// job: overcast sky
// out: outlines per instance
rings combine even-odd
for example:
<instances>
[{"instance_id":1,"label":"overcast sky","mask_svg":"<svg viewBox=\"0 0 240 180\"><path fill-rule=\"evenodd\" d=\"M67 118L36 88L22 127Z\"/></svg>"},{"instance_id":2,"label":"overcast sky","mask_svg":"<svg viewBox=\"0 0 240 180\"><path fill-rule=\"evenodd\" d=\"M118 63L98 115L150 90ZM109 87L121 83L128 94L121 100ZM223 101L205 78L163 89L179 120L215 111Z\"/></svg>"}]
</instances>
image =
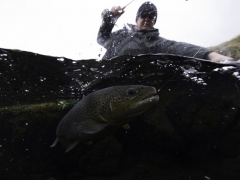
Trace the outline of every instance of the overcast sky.
<instances>
[{"instance_id":1,"label":"overcast sky","mask_svg":"<svg viewBox=\"0 0 240 180\"><path fill-rule=\"evenodd\" d=\"M1 19L0 32L0 48L18 49L51 56L66 57L72 59L83 59L98 58L99 54L103 55L105 51L96 43L97 33L101 24L101 12L106 8L111 9L112 6L117 5L124 6L132 0L52 0L0 0L0 15ZM158 16L155 28L158 28L162 37L173 40L186 42L207 47L217 45L226 41L230 40L240 34L240 0L151 0L158 7ZM114 30L122 27L124 23L130 23L135 24L136 13L139 7L146 0L136 0L125 9L125 13L120 17Z\"/></svg>"}]
</instances>

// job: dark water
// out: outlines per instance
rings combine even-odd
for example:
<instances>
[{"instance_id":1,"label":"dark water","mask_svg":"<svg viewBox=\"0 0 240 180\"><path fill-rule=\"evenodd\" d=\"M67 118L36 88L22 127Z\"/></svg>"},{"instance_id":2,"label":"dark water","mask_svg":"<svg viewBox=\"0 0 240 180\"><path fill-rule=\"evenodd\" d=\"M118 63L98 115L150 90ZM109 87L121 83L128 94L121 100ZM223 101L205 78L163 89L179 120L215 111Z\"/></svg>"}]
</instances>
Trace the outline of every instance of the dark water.
<instances>
[{"instance_id":1,"label":"dark water","mask_svg":"<svg viewBox=\"0 0 240 180\"><path fill-rule=\"evenodd\" d=\"M239 64L217 64L202 60L164 54L139 56L135 57L127 56L118 57L110 61L97 61L93 60L73 61L69 59L45 56L27 52L22 52L0 49L0 166L0 179L55 179L59 180L66 179L82 179L87 180L104 179L142 179L146 180L165 179L175 180L184 179L219 179L240 179L240 161L239 156L240 150L239 103L240 97L239 68ZM136 117L129 124L131 128L127 130L120 128L110 135L97 140L90 146L80 144L67 154L59 145L53 148L48 147L54 142L56 126L61 119L82 96L103 88L116 85L130 85L132 84L140 84L152 86L159 90L160 102L140 116Z\"/></svg>"}]
</instances>

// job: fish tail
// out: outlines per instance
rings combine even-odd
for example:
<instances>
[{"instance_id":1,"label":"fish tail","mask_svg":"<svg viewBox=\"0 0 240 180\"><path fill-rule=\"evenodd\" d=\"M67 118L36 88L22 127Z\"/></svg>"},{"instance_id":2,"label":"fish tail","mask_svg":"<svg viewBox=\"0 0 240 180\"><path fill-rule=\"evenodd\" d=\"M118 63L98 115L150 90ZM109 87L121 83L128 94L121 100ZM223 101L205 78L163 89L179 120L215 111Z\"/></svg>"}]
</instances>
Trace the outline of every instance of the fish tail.
<instances>
[{"instance_id":1,"label":"fish tail","mask_svg":"<svg viewBox=\"0 0 240 180\"><path fill-rule=\"evenodd\" d=\"M52 145L49 147L53 147L58 143L59 139L57 138L56 138Z\"/></svg>"}]
</instances>

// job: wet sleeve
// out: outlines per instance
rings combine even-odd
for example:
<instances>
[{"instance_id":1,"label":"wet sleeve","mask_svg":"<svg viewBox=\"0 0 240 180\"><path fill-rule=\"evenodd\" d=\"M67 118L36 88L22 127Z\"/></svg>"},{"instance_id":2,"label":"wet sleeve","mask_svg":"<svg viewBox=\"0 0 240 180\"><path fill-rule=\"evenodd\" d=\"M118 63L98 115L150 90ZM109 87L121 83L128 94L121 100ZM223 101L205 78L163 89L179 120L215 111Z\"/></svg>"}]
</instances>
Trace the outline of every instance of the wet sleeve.
<instances>
[{"instance_id":1,"label":"wet sleeve","mask_svg":"<svg viewBox=\"0 0 240 180\"><path fill-rule=\"evenodd\" d=\"M98 44L106 48L108 43L110 40L111 36L111 32L113 28L116 21L116 19L112 17L112 12L107 9L105 9L102 13L102 18L103 20L98 33L97 40Z\"/></svg>"},{"instance_id":2,"label":"wet sleeve","mask_svg":"<svg viewBox=\"0 0 240 180\"><path fill-rule=\"evenodd\" d=\"M182 42L178 42L170 40L165 39L161 37L160 38L160 42L157 47L159 52L162 53L174 54L179 55L198 58L205 59L207 59L207 55L211 52L213 52L208 49L200 46L199 46Z\"/></svg>"}]
</instances>

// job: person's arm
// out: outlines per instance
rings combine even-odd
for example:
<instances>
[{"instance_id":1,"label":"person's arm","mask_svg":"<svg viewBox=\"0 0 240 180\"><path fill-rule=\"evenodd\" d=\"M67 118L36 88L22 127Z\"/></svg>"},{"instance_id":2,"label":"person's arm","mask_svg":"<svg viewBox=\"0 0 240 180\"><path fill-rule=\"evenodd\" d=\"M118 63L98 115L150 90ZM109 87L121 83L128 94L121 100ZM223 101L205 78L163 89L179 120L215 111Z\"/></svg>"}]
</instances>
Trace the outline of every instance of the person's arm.
<instances>
[{"instance_id":1,"label":"person's arm","mask_svg":"<svg viewBox=\"0 0 240 180\"><path fill-rule=\"evenodd\" d=\"M182 42L178 42L170 40L165 39L161 37L159 37L163 39L162 40L160 44L158 46L160 47L160 51L171 54L181 55L185 56L198 58L205 59L215 62L219 62L222 60L234 60L233 58L219 54L208 49L200 46L195 45Z\"/></svg>"},{"instance_id":2,"label":"person's arm","mask_svg":"<svg viewBox=\"0 0 240 180\"><path fill-rule=\"evenodd\" d=\"M103 20L98 33L97 40L98 44L103 45L101 46L106 47L107 44L111 37L111 33L114 26L117 20L124 12L124 10L122 10L120 6L116 6L112 7L111 11L107 10L109 9L105 9L102 13L102 18Z\"/></svg>"},{"instance_id":3,"label":"person's arm","mask_svg":"<svg viewBox=\"0 0 240 180\"><path fill-rule=\"evenodd\" d=\"M208 59L214 62L219 62L223 60L228 60L232 61L235 60L231 57L226 56L219 54L215 52L212 52L208 54Z\"/></svg>"}]
</instances>

